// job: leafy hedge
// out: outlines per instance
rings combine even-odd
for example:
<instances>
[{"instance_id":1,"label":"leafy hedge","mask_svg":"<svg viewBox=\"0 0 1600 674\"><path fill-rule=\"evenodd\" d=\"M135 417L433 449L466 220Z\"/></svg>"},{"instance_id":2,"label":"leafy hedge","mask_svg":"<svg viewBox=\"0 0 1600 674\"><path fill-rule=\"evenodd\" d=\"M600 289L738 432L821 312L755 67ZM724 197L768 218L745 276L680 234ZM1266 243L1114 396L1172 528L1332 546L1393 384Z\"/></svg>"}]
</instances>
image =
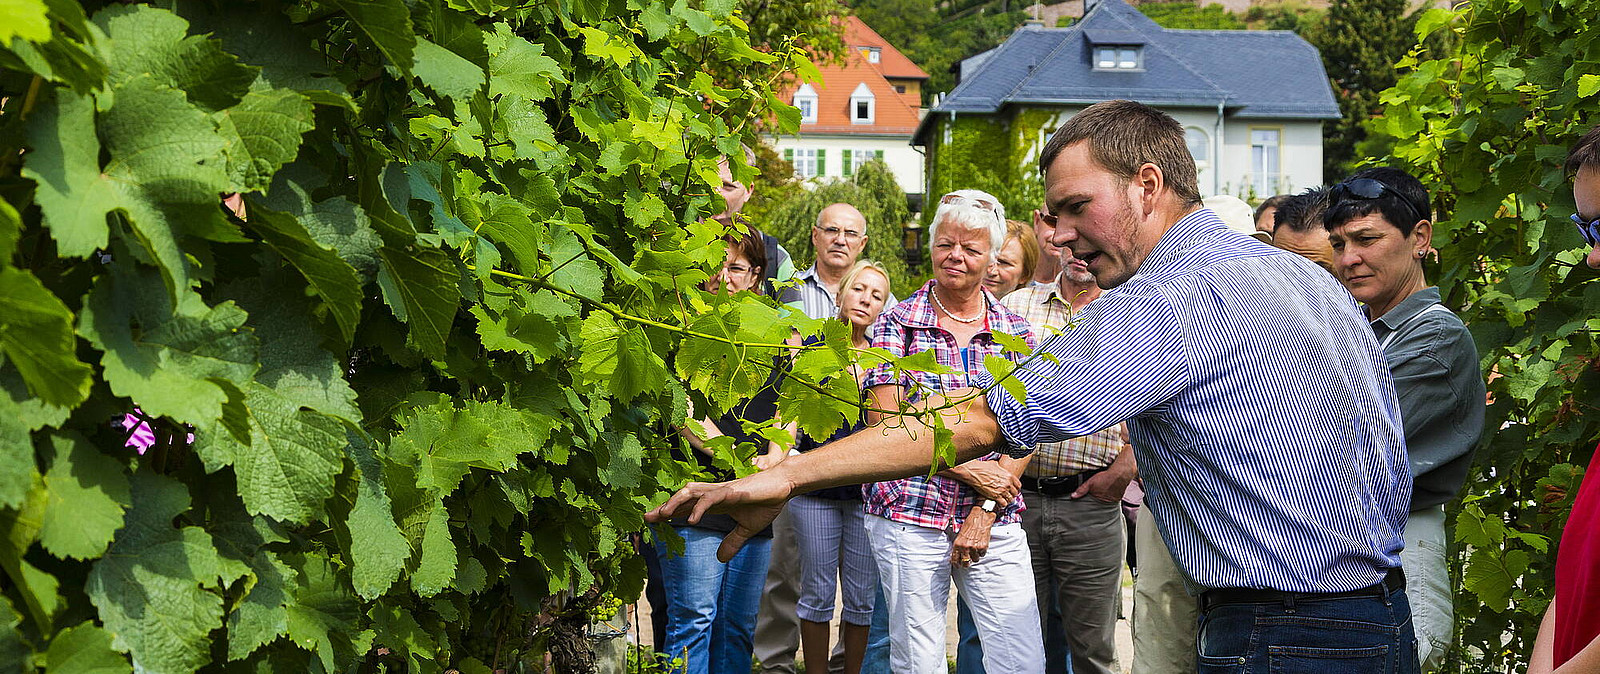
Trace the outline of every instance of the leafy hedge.
<instances>
[{"instance_id":1,"label":"leafy hedge","mask_svg":"<svg viewBox=\"0 0 1600 674\"><path fill-rule=\"evenodd\" d=\"M755 50L732 0L179 0L153 5L67 0L12 0L0 4L0 554L0 670L193 672L197 669L483 671L552 656L562 672L587 668L582 636L590 608L638 595L644 572L629 543L646 509L692 473L667 425L683 421L688 405L715 413L756 389L789 331L820 332L822 326L751 296L710 296L694 288L722 258L721 229L703 216L719 211L717 157L728 155L747 178L738 144L765 118L792 132L799 113L772 97L776 79L811 65L788 43ZM827 345L798 355L781 410L811 432L829 434L856 405L853 388L823 381L850 357L840 325ZM129 450L126 414L154 436L147 452ZM242 219L219 202L242 193ZM720 445L723 463L738 463L741 448Z\"/></svg>"},{"instance_id":2,"label":"leafy hedge","mask_svg":"<svg viewBox=\"0 0 1600 674\"><path fill-rule=\"evenodd\" d=\"M1421 16L1415 32L1425 43L1397 65L1408 73L1382 95L1383 113L1371 126L1394 143L1394 155L1433 187L1439 220L1433 231L1441 262L1434 276L1451 306L1461 307L1478 345L1486 373L1494 373L1485 439L1455 519L1456 561L1462 585L1456 603L1460 648L1455 666L1470 672L1516 671L1525 666L1540 620L1551 597L1556 543L1600 432L1596 407L1600 285L1583 263L1584 243L1567 218L1574 210L1571 183L1561 168L1568 146L1600 118L1600 1L1578 0L1544 3L1486 0L1451 11L1436 8Z\"/></svg>"}]
</instances>

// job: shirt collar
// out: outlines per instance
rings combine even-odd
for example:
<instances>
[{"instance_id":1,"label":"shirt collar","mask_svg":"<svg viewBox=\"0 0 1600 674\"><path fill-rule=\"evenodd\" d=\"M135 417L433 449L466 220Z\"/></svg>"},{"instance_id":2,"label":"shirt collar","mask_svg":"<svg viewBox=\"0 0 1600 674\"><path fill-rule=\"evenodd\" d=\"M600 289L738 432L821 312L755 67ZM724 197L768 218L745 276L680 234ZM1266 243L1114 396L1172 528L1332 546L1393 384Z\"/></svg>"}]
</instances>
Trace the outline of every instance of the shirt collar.
<instances>
[{"instance_id":1,"label":"shirt collar","mask_svg":"<svg viewBox=\"0 0 1600 674\"><path fill-rule=\"evenodd\" d=\"M1412 294L1380 317L1371 322L1375 324L1382 324L1389 330L1396 330L1407 321L1426 310L1434 304L1441 303L1442 297L1437 287L1427 287Z\"/></svg>"},{"instance_id":2,"label":"shirt collar","mask_svg":"<svg viewBox=\"0 0 1600 674\"><path fill-rule=\"evenodd\" d=\"M817 274L815 264L795 274L795 278L806 279L815 279Z\"/></svg>"},{"instance_id":3,"label":"shirt collar","mask_svg":"<svg viewBox=\"0 0 1600 674\"><path fill-rule=\"evenodd\" d=\"M1193 244L1206 239L1221 231L1231 231L1213 211L1207 208L1200 208L1188 214L1172 225L1147 256L1136 273L1142 275L1158 271L1165 265L1174 261Z\"/></svg>"},{"instance_id":4,"label":"shirt collar","mask_svg":"<svg viewBox=\"0 0 1600 674\"><path fill-rule=\"evenodd\" d=\"M900 303L913 303L904 320L905 326L931 329L938 327L938 315L934 307L931 294L936 283L935 279L931 279L914 294ZM1004 324L999 322L1004 318L1002 305L985 289L981 290L986 300L988 323L991 326Z\"/></svg>"}]
</instances>

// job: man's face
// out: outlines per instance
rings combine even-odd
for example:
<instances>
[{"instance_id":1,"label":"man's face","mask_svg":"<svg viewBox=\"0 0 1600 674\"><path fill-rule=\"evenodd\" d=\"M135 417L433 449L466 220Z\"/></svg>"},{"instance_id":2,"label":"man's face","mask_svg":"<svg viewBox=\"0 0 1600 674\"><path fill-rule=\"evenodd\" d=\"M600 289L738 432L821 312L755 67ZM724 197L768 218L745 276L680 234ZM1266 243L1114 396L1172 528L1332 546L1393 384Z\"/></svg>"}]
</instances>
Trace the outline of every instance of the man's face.
<instances>
[{"instance_id":1,"label":"man's face","mask_svg":"<svg viewBox=\"0 0 1600 674\"><path fill-rule=\"evenodd\" d=\"M1074 257L1069 249L1062 248L1060 256L1061 274L1070 283L1078 285L1085 285L1095 282L1095 276L1090 273L1086 264Z\"/></svg>"},{"instance_id":2,"label":"man's face","mask_svg":"<svg viewBox=\"0 0 1600 674\"><path fill-rule=\"evenodd\" d=\"M1321 227L1313 227L1310 231L1304 232L1295 231L1290 226L1286 225L1274 233L1273 244L1280 248L1300 255L1319 265L1333 275L1338 276L1333 263L1333 250L1326 230Z\"/></svg>"},{"instance_id":3,"label":"man's face","mask_svg":"<svg viewBox=\"0 0 1600 674\"><path fill-rule=\"evenodd\" d=\"M719 160L719 175L722 181L717 191L726 203L726 210L714 218L728 224L733 215L739 213L752 194L751 189L744 184L734 179L727 160Z\"/></svg>"},{"instance_id":4,"label":"man's face","mask_svg":"<svg viewBox=\"0 0 1600 674\"><path fill-rule=\"evenodd\" d=\"M835 205L824 209L812 231L811 241L819 264L832 269L843 270L856 262L864 248L867 237L865 220L856 209Z\"/></svg>"},{"instance_id":5,"label":"man's face","mask_svg":"<svg viewBox=\"0 0 1600 674\"><path fill-rule=\"evenodd\" d=\"M1574 195L1578 215L1588 223L1600 217L1600 169L1593 166L1584 166L1577 173L1574 184ZM1600 269L1600 244L1590 250L1586 257L1588 267Z\"/></svg>"},{"instance_id":6,"label":"man's face","mask_svg":"<svg viewBox=\"0 0 1600 674\"><path fill-rule=\"evenodd\" d=\"M1033 225L1037 240L1041 248L1041 256L1048 258L1059 258L1063 249L1055 245L1053 238L1054 229L1043 217L1046 206L1042 205L1033 212Z\"/></svg>"},{"instance_id":7,"label":"man's face","mask_svg":"<svg viewBox=\"0 0 1600 674\"><path fill-rule=\"evenodd\" d=\"M1057 219L1052 241L1082 262L1102 289L1114 288L1126 281L1136 273L1155 242L1144 240L1141 214L1134 207L1134 196L1140 192L1135 183L1117 176L1097 164L1090 155L1087 142L1079 142L1064 149L1048 168L1045 179L1046 200Z\"/></svg>"}]
</instances>

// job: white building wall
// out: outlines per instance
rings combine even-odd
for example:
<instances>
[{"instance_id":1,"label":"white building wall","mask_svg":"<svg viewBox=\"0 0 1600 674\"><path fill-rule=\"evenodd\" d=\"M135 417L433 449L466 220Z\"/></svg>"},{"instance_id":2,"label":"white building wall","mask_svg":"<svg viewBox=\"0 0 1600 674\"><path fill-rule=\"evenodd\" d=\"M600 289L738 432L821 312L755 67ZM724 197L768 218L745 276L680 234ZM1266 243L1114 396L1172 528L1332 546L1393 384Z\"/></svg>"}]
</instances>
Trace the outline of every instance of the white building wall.
<instances>
[{"instance_id":1,"label":"white building wall","mask_svg":"<svg viewBox=\"0 0 1600 674\"><path fill-rule=\"evenodd\" d=\"M1231 194L1255 203L1274 194L1294 192L1322 184L1322 122L1318 120L1238 120L1224 117L1219 130L1217 111L1194 108L1164 110L1192 132L1196 131L1204 135L1207 157L1197 157L1198 186L1202 195ZM1269 188L1275 186L1277 190L1264 194L1256 194L1251 159L1251 129L1279 129L1279 175L1266 181ZM1064 108L1036 139L1032 155L1036 157L1046 139L1044 131L1057 128L1083 107Z\"/></svg>"},{"instance_id":2,"label":"white building wall","mask_svg":"<svg viewBox=\"0 0 1600 674\"><path fill-rule=\"evenodd\" d=\"M786 149L820 149L824 151L824 167L817 180L822 181L843 179L843 151L882 150L884 160L902 189L908 193L920 193L924 188L924 158L921 152L909 145L909 137L873 137L811 134L813 135L769 137L768 141L782 157Z\"/></svg>"}]
</instances>

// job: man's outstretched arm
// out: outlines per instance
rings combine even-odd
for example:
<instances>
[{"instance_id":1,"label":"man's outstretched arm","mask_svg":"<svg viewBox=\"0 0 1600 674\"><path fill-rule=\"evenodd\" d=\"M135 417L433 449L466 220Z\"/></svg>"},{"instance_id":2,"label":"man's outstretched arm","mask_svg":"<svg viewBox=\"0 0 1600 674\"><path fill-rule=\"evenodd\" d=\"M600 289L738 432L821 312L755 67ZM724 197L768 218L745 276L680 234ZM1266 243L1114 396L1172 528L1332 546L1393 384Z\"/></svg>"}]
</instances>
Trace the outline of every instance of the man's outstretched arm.
<instances>
[{"instance_id":1,"label":"man's outstretched arm","mask_svg":"<svg viewBox=\"0 0 1600 674\"><path fill-rule=\"evenodd\" d=\"M827 487L891 480L927 473L934 460L934 428L914 416L893 417L807 453L787 459L771 469L725 483L690 483L645 517L653 523L685 516L690 523L698 523L704 514L711 512L730 514L738 524L726 537L717 555L726 563L750 537L768 526L791 496ZM1002 442L1000 427L982 395L960 405L940 412L944 425L952 431L957 464L999 449ZM975 391L963 388L944 396L933 396L917 406L922 409L941 407L947 400L964 398Z\"/></svg>"}]
</instances>

